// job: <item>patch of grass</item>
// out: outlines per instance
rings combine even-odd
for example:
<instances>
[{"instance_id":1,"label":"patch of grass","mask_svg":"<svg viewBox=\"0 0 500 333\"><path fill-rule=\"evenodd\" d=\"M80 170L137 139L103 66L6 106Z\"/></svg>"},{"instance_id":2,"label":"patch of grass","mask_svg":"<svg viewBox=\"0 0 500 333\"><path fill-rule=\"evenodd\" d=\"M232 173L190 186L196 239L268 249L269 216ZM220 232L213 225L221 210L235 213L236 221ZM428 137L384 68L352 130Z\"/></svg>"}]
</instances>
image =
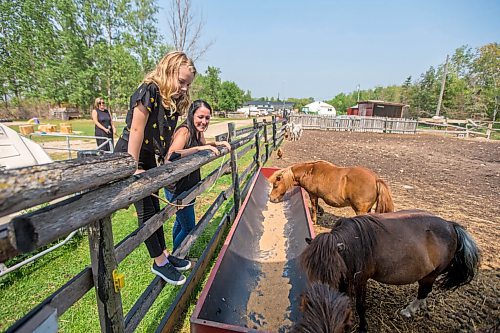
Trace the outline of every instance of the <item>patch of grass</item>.
<instances>
[{"instance_id":1,"label":"patch of grass","mask_svg":"<svg viewBox=\"0 0 500 333\"><path fill-rule=\"evenodd\" d=\"M2 302L0 309L0 331L4 331L38 304L90 264L89 244L86 231L74 237L69 243L21 268L0 278L0 298ZM149 271L152 262L143 243L119 264L119 271L125 274L125 286L121 292L124 312L125 316L155 276ZM100 328L95 293L94 288L59 318L59 328L61 332L100 332ZM151 332L157 327L180 288L175 286L167 285L162 291L150 310L137 328L136 332ZM134 206L132 205L127 209L119 210L112 215L112 223L115 245L137 228L137 219ZM219 224L221 218L232 206L231 200L227 200L206 229L190 250L189 257L199 258L207 246ZM220 177L214 186L197 198L195 208L197 220L202 216L221 191L227 189L231 183L231 174ZM208 276L206 272L205 280L196 290L182 324L181 332L189 332L189 318ZM168 249L172 249L172 228L174 216L163 224ZM246 168L253 159L252 149L238 161L240 172ZM201 167L203 177L221 165L221 158ZM227 154L225 160L230 159Z\"/></svg>"}]
</instances>

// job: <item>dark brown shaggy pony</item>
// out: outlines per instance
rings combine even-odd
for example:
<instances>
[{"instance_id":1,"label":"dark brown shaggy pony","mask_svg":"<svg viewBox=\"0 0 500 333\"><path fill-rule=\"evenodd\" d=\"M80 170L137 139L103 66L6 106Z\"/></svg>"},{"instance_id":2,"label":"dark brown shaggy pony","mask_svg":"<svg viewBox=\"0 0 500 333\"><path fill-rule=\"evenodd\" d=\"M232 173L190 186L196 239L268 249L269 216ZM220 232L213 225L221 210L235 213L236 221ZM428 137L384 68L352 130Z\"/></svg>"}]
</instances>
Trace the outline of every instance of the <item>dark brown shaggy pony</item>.
<instances>
[{"instance_id":1,"label":"dark brown shaggy pony","mask_svg":"<svg viewBox=\"0 0 500 333\"><path fill-rule=\"evenodd\" d=\"M457 223L447 221L424 211L402 211L385 214L372 214L340 219L329 233L322 233L312 240L307 240L309 244L301 255L300 261L306 272L310 281L320 281L342 291L346 291L356 299L356 309L359 316L361 332L367 332L367 323L365 317L365 303L367 282L370 278L382 283L394 285L410 284L418 281L419 285L417 298L401 311L402 316L410 317L421 308L426 308L426 299L437 277L444 274L438 284L442 289L449 290L467 284L474 278L480 262L479 250L470 235Z\"/></svg>"},{"instance_id":2,"label":"dark brown shaggy pony","mask_svg":"<svg viewBox=\"0 0 500 333\"><path fill-rule=\"evenodd\" d=\"M346 295L335 290L327 284L319 283L315 282L308 286L302 296L300 309L302 313L302 317L292 328L290 333L341 333L353 326L353 314L350 300Z\"/></svg>"},{"instance_id":3,"label":"dark brown shaggy pony","mask_svg":"<svg viewBox=\"0 0 500 333\"><path fill-rule=\"evenodd\" d=\"M391 212L395 209L390 190L386 183L370 170L362 167L338 167L328 161L321 161L299 163L275 172L268 180L273 186L270 196L270 202L279 202L290 188L295 185L302 186L308 193L310 198L313 224L317 222L318 197L322 199L329 205L335 207L342 207L351 206L357 215L370 212L372 206L376 203L375 212L380 213Z\"/></svg>"}]
</instances>

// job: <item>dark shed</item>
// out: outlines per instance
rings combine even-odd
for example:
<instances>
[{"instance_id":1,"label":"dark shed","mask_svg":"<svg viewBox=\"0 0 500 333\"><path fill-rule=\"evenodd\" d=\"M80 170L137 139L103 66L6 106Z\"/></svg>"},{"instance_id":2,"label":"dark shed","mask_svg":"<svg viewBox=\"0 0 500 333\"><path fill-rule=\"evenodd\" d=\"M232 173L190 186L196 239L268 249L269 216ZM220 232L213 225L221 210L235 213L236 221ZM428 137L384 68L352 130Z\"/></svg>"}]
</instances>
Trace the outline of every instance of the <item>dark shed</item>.
<instances>
[{"instance_id":1,"label":"dark shed","mask_svg":"<svg viewBox=\"0 0 500 333\"><path fill-rule=\"evenodd\" d=\"M77 118L80 118L79 110L77 108L63 107L56 107L49 110L49 114L51 119L60 119L65 121Z\"/></svg>"},{"instance_id":2,"label":"dark shed","mask_svg":"<svg viewBox=\"0 0 500 333\"><path fill-rule=\"evenodd\" d=\"M361 116L388 117L393 118L409 118L409 105L404 104L400 103L387 102L376 100L358 101L358 108L359 106L358 115Z\"/></svg>"}]
</instances>

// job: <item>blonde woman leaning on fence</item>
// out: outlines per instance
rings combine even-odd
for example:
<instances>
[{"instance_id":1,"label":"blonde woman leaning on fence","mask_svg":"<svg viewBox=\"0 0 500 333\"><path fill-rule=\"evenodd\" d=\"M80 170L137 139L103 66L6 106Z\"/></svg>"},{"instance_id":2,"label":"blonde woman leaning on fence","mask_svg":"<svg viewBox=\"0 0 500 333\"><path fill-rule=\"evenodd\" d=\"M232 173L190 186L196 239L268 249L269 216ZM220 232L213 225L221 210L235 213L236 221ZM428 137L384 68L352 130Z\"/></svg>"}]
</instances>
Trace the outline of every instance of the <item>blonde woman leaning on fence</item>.
<instances>
[{"instance_id":1,"label":"blonde woman leaning on fence","mask_svg":"<svg viewBox=\"0 0 500 333\"><path fill-rule=\"evenodd\" d=\"M155 156L156 154L162 160L166 157L173 132L176 127L178 118L186 111L190 103L189 88L196 74L196 70L192 61L182 52L174 51L166 54L153 71L146 76L143 82L131 97L129 110L126 117L126 127L116 146L115 151L120 152L129 152L138 163L137 174L157 166ZM191 266L189 261L174 257L166 250L166 245L162 226L145 241L150 255L154 260L151 271L158 275L168 283L178 285L183 284L186 279L179 271L187 270ZM158 198L150 195L135 203L138 217L138 223L141 225L154 215L160 211Z\"/></svg>"}]
</instances>

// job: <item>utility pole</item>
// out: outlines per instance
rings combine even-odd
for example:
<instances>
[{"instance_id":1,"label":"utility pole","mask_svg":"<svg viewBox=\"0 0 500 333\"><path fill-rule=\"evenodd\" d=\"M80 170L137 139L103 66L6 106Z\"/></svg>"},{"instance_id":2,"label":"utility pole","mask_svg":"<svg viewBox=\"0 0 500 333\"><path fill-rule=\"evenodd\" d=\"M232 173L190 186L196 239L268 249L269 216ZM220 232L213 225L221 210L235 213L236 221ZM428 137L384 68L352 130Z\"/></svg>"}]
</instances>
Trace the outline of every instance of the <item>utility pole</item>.
<instances>
[{"instance_id":1,"label":"utility pole","mask_svg":"<svg viewBox=\"0 0 500 333\"><path fill-rule=\"evenodd\" d=\"M439 117L442 100L444 94L445 84L447 73L447 69L449 57L449 55L447 55L445 64L444 69L444 71L441 85L441 89L438 101L435 117Z\"/></svg>"},{"instance_id":2,"label":"utility pole","mask_svg":"<svg viewBox=\"0 0 500 333\"><path fill-rule=\"evenodd\" d=\"M357 88L357 102L359 102L360 94L360 86L358 83Z\"/></svg>"}]
</instances>

